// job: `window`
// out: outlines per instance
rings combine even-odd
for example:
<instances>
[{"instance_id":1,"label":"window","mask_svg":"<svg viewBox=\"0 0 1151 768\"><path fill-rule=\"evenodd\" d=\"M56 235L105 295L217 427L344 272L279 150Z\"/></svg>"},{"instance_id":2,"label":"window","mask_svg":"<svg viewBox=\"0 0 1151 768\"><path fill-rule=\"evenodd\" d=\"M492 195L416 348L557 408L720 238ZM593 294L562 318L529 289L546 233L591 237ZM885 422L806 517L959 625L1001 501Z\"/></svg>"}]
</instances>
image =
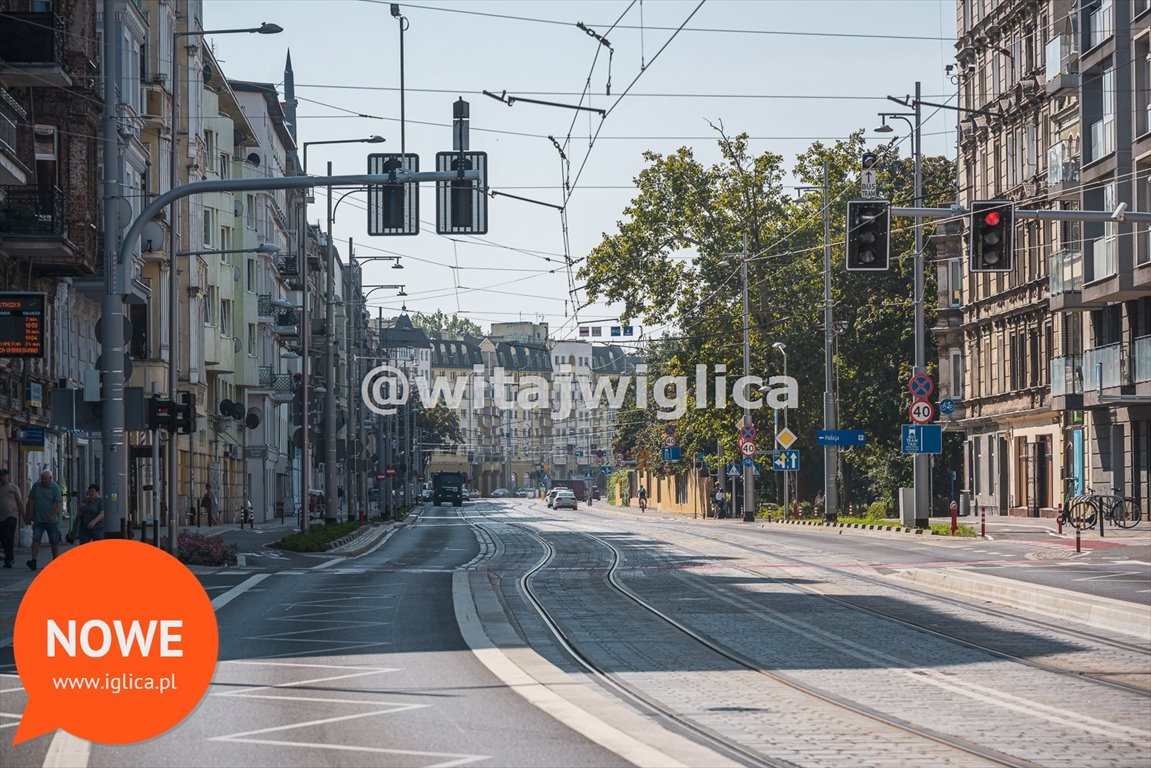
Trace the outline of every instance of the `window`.
<instances>
[{"instance_id":1,"label":"window","mask_svg":"<svg viewBox=\"0 0 1151 768\"><path fill-rule=\"evenodd\" d=\"M247 347L249 355L255 355L257 342L257 325L249 323L247 327L247 338L248 342Z\"/></svg>"},{"instance_id":2,"label":"window","mask_svg":"<svg viewBox=\"0 0 1151 768\"><path fill-rule=\"evenodd\" d=\"M221 300L220 305L220 331L222 335L226 337L232 335L232 300Z\"/></svg>"},{"instance_id":3,"label":"window","mask_svg":"<svg viewBox=\"0 0 1151 768\"><path fill-rule=\"evenodd\" d=\"M230 248L232 241L232 227L220 226L220 236L219 245L221 252L220 254L221 262L225 264L229 262L229 255L226 251Z\"/></svg>"},{"instance_id":4,"label":"window","mask_svg":"<svg viewBox=\"0 0 1151 768\"><path fill-rule=\"evenodd\" d=\"M204 325L215 325L215 309L217 301L218 289L214 286L209 286L204 301Z\"/></svg>"},{"instance_id":5,"label":"window","mask_svg":"<svg viewBox=\"0 0 1151 768\"><path fill-rule=\"evenodd\" d=\"M203 243L204 247L209 248L213 247L212 237L214 232L213 215L213 210L205 207L203 210Z\"/></svg>"},{"instance_id":6,"label":"window","mask_svg":"<svg viewBox=\"0 0 1151 768\"><path fill-rule=\"evenodd\" d=\"M961 351L957 350L953 350L950 354L950 397L958 399L962 399L964 395L963 360Z\"/></svg>"},{"instance_id":7,"label":"window","mask_svg":"<svg viewBox=\"0 0 1151 768\"><path fill-rule=\"evenodd\" d=\"M255 259L249 257L246 261L246 290L249 292L255 292L256 288L256 264Z\"/></svg>"},{"instance_id":8,"label":"window","mask_svg":"<svg viewBox=\"0 0 1151 768\"><path fill-rule=\"evenodd\" d=\"M221 179L226 179L230 178L230 156L226 153L221 153L219 156L219 174Z\"/></svg>"},{"instance_id":9,"label":"window","mask_svg":"<svg viewBox=\"0 0 1151 768\"><path fill-rule=\"evenodd\" d=\"M246 200L245 212L246 216L246 223L249 228L254 230L256 226L257 198L252 194L248 194Z\"/></svg>"},{"instance_id":10,"label":"window","mask_svg":"<svg viewBox=\"0 0 1151 768\"><path fill-rule=\"evenodd\" d=\"M952 308L957 308L962 306L963 293L962 290L962 261L959 259L953 259L948 264L947 272L948 276L948 306Z\"/></svg>"}]
</instances>

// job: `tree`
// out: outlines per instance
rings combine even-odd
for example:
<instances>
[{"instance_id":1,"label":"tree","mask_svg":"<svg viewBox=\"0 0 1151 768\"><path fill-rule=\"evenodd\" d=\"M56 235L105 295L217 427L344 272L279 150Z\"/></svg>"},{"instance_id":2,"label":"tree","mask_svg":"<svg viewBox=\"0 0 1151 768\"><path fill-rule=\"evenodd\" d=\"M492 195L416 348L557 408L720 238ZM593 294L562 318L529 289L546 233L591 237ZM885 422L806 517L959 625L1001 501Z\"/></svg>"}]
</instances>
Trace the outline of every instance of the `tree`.
<instances>
[{"instance_id":1,"label":"tree","mask_svg":"<svg viewBox=\"0 0 1151 768\"><path fill-rule=\"evenodd\" d=\"M483 336L483 329L473 321L455 314L448 315L441 310L437 310L430 314L421 313L417 312L410 316L413 326L423 330L431 337L436 338L472 336L478 337Z\"/></svg>"},{"instance_id":2,"label":"tree","mask_svg":"<svg viewBox=\"0 0 1151 768\"><path fill-rule=\"evenodd\" d=\"M686 146L671 154L644 153L644 167L635 179L637 191L613 233L604 233L579 272L591 300L618 302L623 306L622 321L640 317L645 324L670 328L645 351L650 381L661 375L684 375L692 382L696 364L709 367L707 392L693 392L688 412L676 421L676 436L685 458L703 452L721 465L738 457L736 425L742 410L732 402L730 388L742 371L742 308L740 260L746 246L749 284L751 373L765 377L782 373L782 356L771 347L776 341L787 345L788 374L799 381L800 407L788 412L788 422L805 451L799 492L806 495L822 484L822 451L815 450L815 431L822 426L823 356L823 198L817 193L794 199L785 191L783 159L774 153L751 154L746 134L730 137L718 126L720 161L705 167ZM790 174L803 184L822 187L824 163L828 167L833 293L836 320L844 323L836 354L841 426L866 430L870 444L846 453L846 473L855 500L894 499L898 487L910 478L910 463L899 451L899 425L906 421L900 394L912 364L912 227L898 218L893 225L893 270L878 275L844 272L845 201L859 194L857 174L864 145L861 131L831 146L816 143L800 156ZM944 158L924 158L924 206L945 205L955 198L954 165ZM880 181L897 205L911 205L911 163L889 148L880 160ZM620 447L659 445L663 429L650 406L646 411L628 410L629 427L616 438ZM766 408L752 412L762 441L769 444L774 415ZM726 371L727 406L715 408L719 370ZM934 270L929 270L926 296L934 296ZM924 237L929 264L935 251L929 237ZM929 336L928 361L936 358ZM705 395L710 407L694 407ZM630 423L646 417L646 428Z\"/></svg>"}]
</instances>

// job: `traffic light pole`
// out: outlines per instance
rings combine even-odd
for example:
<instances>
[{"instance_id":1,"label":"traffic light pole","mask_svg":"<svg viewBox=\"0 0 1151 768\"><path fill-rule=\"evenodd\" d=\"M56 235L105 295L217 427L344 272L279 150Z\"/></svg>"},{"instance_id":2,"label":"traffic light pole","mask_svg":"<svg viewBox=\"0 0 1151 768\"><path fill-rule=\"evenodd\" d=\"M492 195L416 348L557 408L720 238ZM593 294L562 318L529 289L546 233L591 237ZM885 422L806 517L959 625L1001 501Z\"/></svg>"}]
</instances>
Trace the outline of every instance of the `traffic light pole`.
<instances>
[{"instance_id":1,"label":"traffic light pole","mask_svg":"<svg viewBox=\"0 0 1151 768\"><path fill-rule=\"evenodd\" d=\"M831 249L829 196L829 172L826 160L823 164L822 202L823 207L824 241L824 340L825 386L823 408L823 429L829 430L834 428L836 404L834 400L833 377L833 302L831 276ZM835 478L836 446L826 445L824 449L824 520L830 522L837 518L838 498Z\"/></svg>"}]
</instances>

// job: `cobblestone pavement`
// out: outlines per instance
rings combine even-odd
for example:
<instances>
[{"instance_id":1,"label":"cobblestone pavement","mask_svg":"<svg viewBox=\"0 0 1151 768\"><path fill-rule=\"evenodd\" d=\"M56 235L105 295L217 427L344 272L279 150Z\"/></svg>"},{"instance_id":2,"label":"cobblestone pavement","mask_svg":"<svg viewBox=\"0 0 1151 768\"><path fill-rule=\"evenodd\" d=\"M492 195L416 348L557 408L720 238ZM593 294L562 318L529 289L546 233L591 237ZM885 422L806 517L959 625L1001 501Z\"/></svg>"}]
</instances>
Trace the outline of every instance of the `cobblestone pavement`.
<instances>
[{"instance_id":1,"label":"cobblestone pavement","mask_svg":"<svg viewBox=\"0 0 1151 768\"><path fill-rule=\"evenodd\" d=\"M600 666L712 732L756 750L768 760L805 765L907 765L955 765L988 764L985 760L822 700L800 689L808 687L891 720L912 724L1007 756L1006 761L1051 766L1142 766L1151 763L1151 700L1147 695L1057 671L1063 669L1146 686L1151 673L1151 656L1132 647L1021 619L989 615L982 610L859 579L859 569L838 568L832 555L811 556L792 546L785 558L748 550L745 545L666 529L638 528L629 521L541 519L537 508L520 505L483 514L490 555L476 563L489 577L523 638L564 670L576 671L519 592L518 576L544 555L539 541L512 522L519 520L540 532L556 549L556 556L532 583L571 639ZM748 670L706 649L610 587L605 576L613 558L607 540L624 552L623 582L646 601L702 635L715 640L779 679ZM970 642L1056 668L1041 669L970 646Z\"/></svg>"}]
</instances>

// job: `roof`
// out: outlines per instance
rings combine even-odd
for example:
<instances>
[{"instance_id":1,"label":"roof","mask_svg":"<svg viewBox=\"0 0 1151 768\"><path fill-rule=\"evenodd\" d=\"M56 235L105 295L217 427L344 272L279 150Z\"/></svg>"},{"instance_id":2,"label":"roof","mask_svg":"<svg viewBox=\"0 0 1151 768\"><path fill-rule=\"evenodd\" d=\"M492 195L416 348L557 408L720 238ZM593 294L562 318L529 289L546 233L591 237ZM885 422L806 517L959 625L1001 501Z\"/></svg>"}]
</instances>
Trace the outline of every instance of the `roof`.
<instances>
[{"instance_id":1,"label":"roof","mask_svg":"<svg viewBox=\"0 0 1151 768\"><path fill-rule=\"evenodd\" d=\"M471 368L475 365L482 365L483 361L478 341L474 339L464 338L466 339L435 339L430 342L432 350L432 367L447 368Z\"/></svg>"},{"instance_id":2,"label":"roof","mask_svg":"<svg viewBox=\"0 0 1151 768\"><path fill-rule=\"evenodd\" d=\"M288 128L285 114L280 99L280 94L274 84L237 80L229 80L228 82L233 91L256 93L263 96L267 105L268 112L272 119L277 134L285 149L291 150L296 149L296 142Z\"/></svg>"}]
</instances>

